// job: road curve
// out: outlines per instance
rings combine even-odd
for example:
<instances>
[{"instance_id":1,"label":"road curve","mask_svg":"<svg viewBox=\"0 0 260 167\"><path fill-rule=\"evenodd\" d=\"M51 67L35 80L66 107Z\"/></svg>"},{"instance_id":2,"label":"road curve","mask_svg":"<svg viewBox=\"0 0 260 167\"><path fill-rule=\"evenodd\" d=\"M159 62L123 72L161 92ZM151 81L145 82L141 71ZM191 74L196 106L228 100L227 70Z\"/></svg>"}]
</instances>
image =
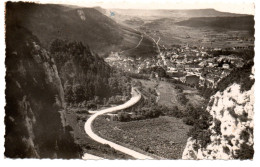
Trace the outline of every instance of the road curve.
<instances>
[{"instance_id":1,"label":"road curve","mask_svg":"<svg viewBox=\"0 0 260 167\"><path fill-rule=\"evenodd\" d=\"M132 98L124 104L109 108L102 110L99 111L92 115L86 122L84 128L86 133L94 140L98 142L103 144L107 144L114 149L129 155L137 159L153 159L153 158L140 153L122 146L112 142L104 139L95 134L92 129L92 123L97 116L108 113L114 112L120 110L125 109L135 104L141 99L141 95L140 92L139 92L133 88L132 89Z\"/></svg>"}]
</instances>

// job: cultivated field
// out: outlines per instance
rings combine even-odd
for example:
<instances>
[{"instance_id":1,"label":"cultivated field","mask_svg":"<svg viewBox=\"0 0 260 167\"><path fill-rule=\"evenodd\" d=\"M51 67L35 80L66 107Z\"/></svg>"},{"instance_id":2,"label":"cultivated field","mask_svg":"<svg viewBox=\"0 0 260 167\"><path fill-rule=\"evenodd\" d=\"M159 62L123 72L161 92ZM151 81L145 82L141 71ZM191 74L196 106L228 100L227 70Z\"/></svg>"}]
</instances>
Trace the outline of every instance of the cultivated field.
<instances>
[{"instance_id":1,"label":"cultivated field","mask_svg":"<svg viewBox=\"0 0 260 167\"><path fill-rule=\"evenodd\" d=\"M162 158L171 159L180 159L186 143L188 136L186 135L189 130L190 126L183 123L181 119L173 118L175 117L162 116L158 118L152 119L143 120L127 122L110 121L104 118L106 116L99 116L94 122L93 127L98 134L104 138L112 141L118 143L122 144L128 147L137 151L141 150L158 156Z\"/></svg>"}]
</instances>

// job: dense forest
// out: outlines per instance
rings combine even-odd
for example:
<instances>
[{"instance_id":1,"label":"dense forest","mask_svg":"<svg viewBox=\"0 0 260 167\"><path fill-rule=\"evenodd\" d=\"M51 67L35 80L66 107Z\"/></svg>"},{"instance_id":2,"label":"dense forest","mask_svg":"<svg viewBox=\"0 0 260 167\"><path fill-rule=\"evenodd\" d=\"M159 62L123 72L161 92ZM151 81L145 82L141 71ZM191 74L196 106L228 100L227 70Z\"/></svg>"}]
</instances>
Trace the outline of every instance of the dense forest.
<instances>
[{"instance_id":1,"label":"dense forest","mask_svg":"<svg viewBox=\"0 0 260 167\"><path fill-rule=\"evenodd\" d=\"M122 73L111 68L104 60L104 59L93 53L88 46L86 47L80 42L69 42L65 40L58 40L53 41L50 48L50 52L55 61L57 65L58 72L64 89L65 97L65 101L69 104L76 104L93 100L94 99L96 103L104 104L108 102L114 102L116 96L119 102L123 97L129 97L131 89L130 78L126 76Z\"/></svg>"}]
</instances>

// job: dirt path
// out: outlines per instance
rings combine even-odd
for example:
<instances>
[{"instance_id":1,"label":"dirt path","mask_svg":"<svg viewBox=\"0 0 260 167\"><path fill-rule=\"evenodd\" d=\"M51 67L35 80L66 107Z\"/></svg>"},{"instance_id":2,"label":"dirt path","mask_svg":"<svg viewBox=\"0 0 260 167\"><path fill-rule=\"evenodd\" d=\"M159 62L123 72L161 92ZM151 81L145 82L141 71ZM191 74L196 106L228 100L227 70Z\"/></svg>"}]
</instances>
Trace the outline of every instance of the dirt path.
<instances>
[{"instance_id":1,"label":"dirt path","mask_svg":"<svg viewBox=\"0 0 260 167\"><path fill-rule=\"evenodd\" d=\"M143 39L143 35L142 33L141 38L138 44L134 47L120 52L120 53L124 53L124 52L132 50L137 48L137 46L138 48L141 43Z\"/></svg>"}]
</instances>

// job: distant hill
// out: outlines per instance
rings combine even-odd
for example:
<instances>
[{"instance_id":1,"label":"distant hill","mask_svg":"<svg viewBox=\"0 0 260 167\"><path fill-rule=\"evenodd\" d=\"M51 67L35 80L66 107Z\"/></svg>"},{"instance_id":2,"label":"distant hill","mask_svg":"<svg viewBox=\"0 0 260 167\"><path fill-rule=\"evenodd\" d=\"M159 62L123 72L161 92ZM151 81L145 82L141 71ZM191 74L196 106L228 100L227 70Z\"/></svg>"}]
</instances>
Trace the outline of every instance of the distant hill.
<instances>
[{"instance_id":1,"label":"distant hill","mask_svg":"<svg viewBox=\"0 0 260 167\"><path fill-rule=\"evenodd\" d=\"M214 9L185 9L181 10L175 9L174 10L170 9L152 9L148 10L144 9L111 9L111 11L115 12L115 14L125 15L129 16L144 17L155 17L156 19L160 18L171 17L215 17L234 16L242 16L242 14L238 14L225 12L221 12Z\"/></svg>"},{"instance_id":2,"label":"distant hill","mask_svg":"<svg viewBox=\"0 0 260 167\"><path fill-rule=\"evenodd\" d=\"M246 16L242 14L237 14L225 12L221 12L214 9L186 9L181 10L175 9L148 9L150 10L144 9L112 9L106 10L106 12L105 13L103 8L102 11L99 7L99 10L117 22L128 26L133 28L137 28L141 25L152 22L159 19L166 19L166 18L180 21L185 20L188 18L201 17L229 17ZM112 16L110 16L110 12L112 12L115 14Z\"/></svg>"},{"instance_id":3,"label":"distant hill","mask_svg":"<svg viewBox=\"0 0 260 167\"><path fill-rule=\"evenodd\" d=\"M7 3L6 8L10 11L12 11L11 19L7 20L9 25L21 26L28 29L36 36L37 36L44 47L48 48L51 42L58 38L79 41L83 42L84 45L89 45L92 50L100 55L105 56L112 51L120 51L134 47L140 39L140 34L134 30L122 26L117 23L94 8L78 8L75 6L65 6L49 4L39 4L18 2L20 3ZM152 47L152 42L150 39L150 43Z\"/></svg>"},{"instance_id":4,"label":"distant hill","mask_svg":"<svg viewBox=\"0 0 260 167\"><path fill-rule=\"evenodd\" d=\"M148 9L150 10L144 9L110 9L109 11L115 12L115 16L110 18L112 18L118 21L127 20L131 18L140 18L144 20L152 20L164 18L180 18L203 17L216 17L245 16L245 15L218 11L214 9L185 9L181 10L173 9L175 10L169 9Z\"/></svg>"},{"instance_id":5,"label":"distant hill","mask_svg":"<svg viewBox=\"0 0 260 167\"><path fill-rule=\"evenodd\" d=\"M244 14L238 14L226 12L216 11L218 10L213 9L209 8L211 9L198 9L182 10L176 10L168 11L173 14L176 18L179 14L180 15L187 17L225 17L230 16L228 17L232 16L234 17L235 16L244 16Z\"/></svg>"},{"instance_id":6,"label":"distant hill","mask_svg":"<svg viewBox=\"0 0 260 167\"><path fill-rule=\"evenodd\" d=\"M250 16L232 17L207 17L191 18L187 20L181 21L174 24L176 24L182 26L197 27L199 28L204 27L208 27L217 30L245 30L249 32L252 36L254 33L254 16L252 16L248 15Z\"/></svg>"}]
</instances>

